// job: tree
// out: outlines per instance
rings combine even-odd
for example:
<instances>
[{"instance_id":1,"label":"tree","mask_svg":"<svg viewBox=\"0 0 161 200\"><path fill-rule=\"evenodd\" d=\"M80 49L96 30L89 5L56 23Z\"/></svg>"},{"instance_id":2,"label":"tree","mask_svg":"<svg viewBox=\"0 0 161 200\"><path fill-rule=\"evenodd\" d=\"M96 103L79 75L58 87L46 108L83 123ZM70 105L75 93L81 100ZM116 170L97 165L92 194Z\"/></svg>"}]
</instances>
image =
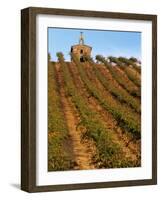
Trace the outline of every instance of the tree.
<instances>
[{"instance_id":1,"label":"tree","mask_svg":"<svg viewBox=\"0 0 161 200\"><path fill-rule=\"evenodd\" d=\"M128 59L131 60L133 62L137 62L138 61L135 57L132 57Z\"/></svg>"},{"instance_id":2,"label":"tree","mask_svg":"<svg viewBox=\"0 0 161 200\"><path fill-rule=\"evenodd\" d=\"M57 52L56 54L58 58L58 60L59 62L64 61L64 56L62 52Z\"/></svg>"},{"instance_id":3,"label":"tree","mask_svg":"<svg viewBox=\"0 0 161 200\"><path fill-rule=\"evenodd\" d=\"M48 54L48 61L52 60L51 59L51 56L49 52Z\"/></svg>"}]
</instances>

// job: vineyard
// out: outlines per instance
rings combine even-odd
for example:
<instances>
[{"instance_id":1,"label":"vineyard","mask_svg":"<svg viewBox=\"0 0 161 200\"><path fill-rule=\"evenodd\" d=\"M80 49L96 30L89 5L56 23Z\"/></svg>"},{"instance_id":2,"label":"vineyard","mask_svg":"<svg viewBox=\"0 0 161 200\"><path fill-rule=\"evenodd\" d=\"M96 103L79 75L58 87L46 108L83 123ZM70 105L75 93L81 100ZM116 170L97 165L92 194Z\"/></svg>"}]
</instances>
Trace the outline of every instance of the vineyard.
<instances>
[{"instance_id":1,"label":"vineyard","mask_svg":"<svg viewBox=\"0 0 161 200\"><path fill-rule=\"evenodd\" d=\"M85 62L81 62L76 55L71 53L72 62L66 62L61 52L57 54L58 62L48 61L48 171L64 170L114 168L137 167L141 166L141 69L135 63L135 59L126 59L122 57L117 58L113 57L105 58L100 55L96 55L96 61L87 56L83 58ZM111 62L117 63L113 67Z\"/></svg>"}]
</instances>

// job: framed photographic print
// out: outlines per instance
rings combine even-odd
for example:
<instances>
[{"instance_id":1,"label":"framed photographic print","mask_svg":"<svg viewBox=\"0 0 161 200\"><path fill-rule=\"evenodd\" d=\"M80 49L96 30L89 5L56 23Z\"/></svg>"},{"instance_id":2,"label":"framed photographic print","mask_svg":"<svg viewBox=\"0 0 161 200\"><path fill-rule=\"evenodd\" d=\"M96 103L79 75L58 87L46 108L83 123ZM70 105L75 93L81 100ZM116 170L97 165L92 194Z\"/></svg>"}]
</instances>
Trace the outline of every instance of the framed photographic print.
<instances>
[{"instance_id":1,"label":"framed photographic print","mask_svg":"<svg viewBox=\"0 0 161 200\"><path fill-rule=\"evenodd\" d=\"M152 185L157 184L157 16L153 15L73 10L46 8L35 8L31 7L21 10L21 67L22 72L21 79L21 109L22 113L21 122L21 188L27 192L34 192L98 188L145 185Z\"/></svg>"}]
</instances>

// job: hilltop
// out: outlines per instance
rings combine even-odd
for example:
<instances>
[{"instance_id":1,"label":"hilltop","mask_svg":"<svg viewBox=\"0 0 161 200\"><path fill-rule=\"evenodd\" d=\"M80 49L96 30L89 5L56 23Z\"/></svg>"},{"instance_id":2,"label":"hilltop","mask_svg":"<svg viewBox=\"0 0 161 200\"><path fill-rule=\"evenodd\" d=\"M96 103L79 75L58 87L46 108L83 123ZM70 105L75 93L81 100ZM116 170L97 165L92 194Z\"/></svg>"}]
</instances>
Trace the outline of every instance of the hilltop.
<instances>
[{"instance_id":1,"label":"hilltop","mask_svg":"<svg viewBox=\"0 0 161 200\"><path fill-rule=\"evenodd\" d=\"M96 56L97 63L88 55L83 54L80 60L77 54L71 53L71 62L66 62L62 53L58 53L58 62L48 61L48 120L48 134L49 148L48 167L49 171L56 170L85 169L132 167L139 167L141 164L141 64L134 58L129 59L121 57L120 58L112 57L105 58L100 55Z\"/></svg>"}]
</instances>

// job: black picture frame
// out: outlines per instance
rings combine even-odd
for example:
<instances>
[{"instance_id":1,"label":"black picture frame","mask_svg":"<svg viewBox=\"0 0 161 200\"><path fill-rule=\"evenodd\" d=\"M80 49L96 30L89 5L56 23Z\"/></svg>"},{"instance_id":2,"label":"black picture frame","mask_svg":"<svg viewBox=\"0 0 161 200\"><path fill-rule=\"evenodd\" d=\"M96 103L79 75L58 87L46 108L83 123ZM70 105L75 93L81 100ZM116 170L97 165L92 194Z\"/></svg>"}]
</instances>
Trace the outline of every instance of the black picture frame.
<instances>
[{"instance_id":1,"label":"black picture frame","mask_svg":"<svg viewBox=\"0 0 161 200\"><path fill-rule=\"evenodd\" d=\"M119 187L127 186L148 185L152 185L157 184L157 15L137 14L125 13L101 12L95 11L73 10L62 9L29 7L21 10L21 189L28 192L40 192L51 191L66 190L89 189L96 188ZM147 20L152 22L152 179L144 180L117 181L107 182L75 184L56 185L40 186L36 186L36 17L38 14L47 15L77 16L81 17L106 18L116 19Z\"/></svg>"}]
</instances>

